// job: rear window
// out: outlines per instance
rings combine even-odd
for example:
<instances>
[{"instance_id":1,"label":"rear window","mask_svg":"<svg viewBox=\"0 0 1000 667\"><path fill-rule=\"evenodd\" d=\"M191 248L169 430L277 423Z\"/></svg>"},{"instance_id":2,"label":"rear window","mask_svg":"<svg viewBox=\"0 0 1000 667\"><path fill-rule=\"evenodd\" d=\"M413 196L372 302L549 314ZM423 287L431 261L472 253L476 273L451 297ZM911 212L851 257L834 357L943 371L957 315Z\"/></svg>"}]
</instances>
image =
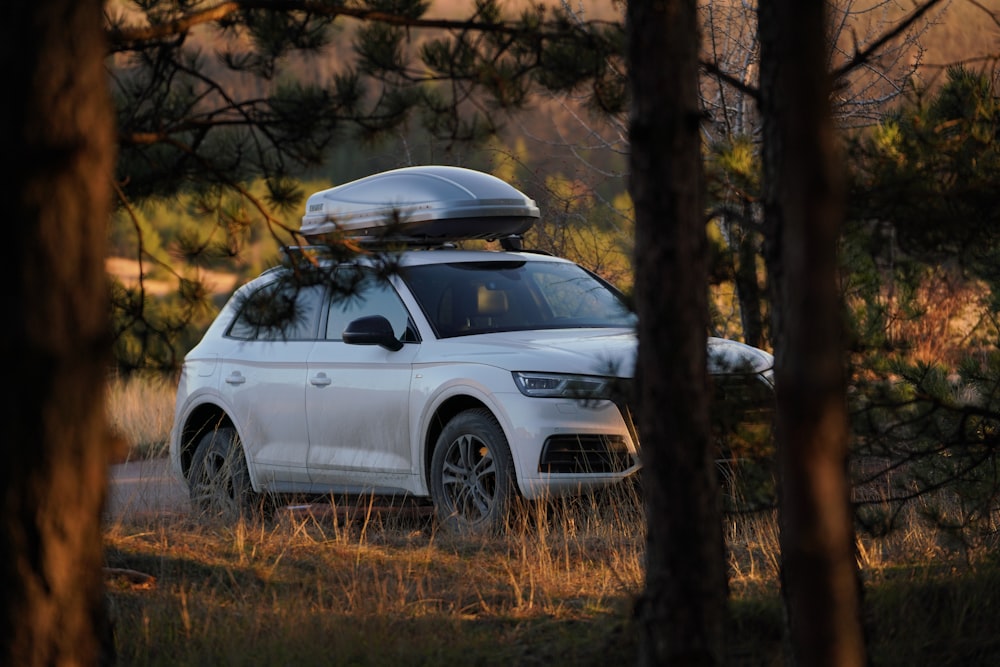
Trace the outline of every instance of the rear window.
<instances>
[{"instance_id":1,"label":"rear window","mask_svg":"<svg viewBox=\"0 0 1000 667\"><path fill-rule=\"evenodd\" d=\"M227 336L245 341L304 340L315 340L318 334L320 313L325 290L320 285L295 285L288 281L277 281L261 287L244 297L239 305L238 314L228 329Z\"/></svg>"}]
</instances>

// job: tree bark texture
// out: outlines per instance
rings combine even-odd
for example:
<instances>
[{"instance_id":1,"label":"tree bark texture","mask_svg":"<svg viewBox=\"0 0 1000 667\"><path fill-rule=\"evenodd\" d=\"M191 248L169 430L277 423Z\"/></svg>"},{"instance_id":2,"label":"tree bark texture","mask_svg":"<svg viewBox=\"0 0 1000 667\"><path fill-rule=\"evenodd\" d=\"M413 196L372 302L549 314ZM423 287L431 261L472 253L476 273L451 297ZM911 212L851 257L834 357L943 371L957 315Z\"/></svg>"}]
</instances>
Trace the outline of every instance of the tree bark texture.
<instances>
[{"instance_id":1,"label":"tree bark texture","mask_svg":"<svg viewBox=\"0 0 1000 667\"><path fill-rule=\"evenodd\" d=\"M2 441L2 572L3 618L0 622L0 664L27 667L38 665L93 665L102 660L99 636L106 628L103 602L101 518L112 446L106 422L104 389L109 366L108 297L104 262L114 153L113 116L103 64L105 56L101 0L10 0L0 12L7 95L0 132L5 175L0 188L5 209L7 249L3 269L2 309L7 315L0 349L9 390L0 404L4 432Z\"/></svg>"},{"instance_id":2,"label":"tree bark texture","mask_svg":"<svg viewBox=\"0 0 1000 667\"><path fill-rule=\"evenodd\" d=\"M843 214L843 180L829 104L831 89L826 67L824 0L761 0L758 6L761 49L761 99L763 120L765 199L765 254L772 287L772 334L776 358L777 414L776 418L783 592L789 621L790 643L795 664L848 666L865 664L866 656L860 613L860 591L847 472L848 436L840 297L837 282L837 249Z\"/></svg>"},{"instance_id":3,"label":"tree bark texture","mask_svg":"<svg viewBox=\"0 0 1000 667\"><path fill-rule=\"evenodd\" d=\"M737 265L734 279L740 310L744 342L755 347L764 347L764 333L760 282L758 276L758 268L759 248L758 244L759 234L753 230L745 228L740 233L737 244Z\"/></svg>"},{"instance_id":4,"label":"tree bark texture","mask_svg":"<svg viewBox=\"0 0 1000 667\"><path fill-rule=\"evenodd\" d=\"M640 636L640 665L714 665L723 664L727 590L719 495L710 444L706 358L708 254L705 220L698 86L699 27L695 0L634 0L627 5L629 75L633 94L630 123L630 191L636 208L635 279L639 342L636 387L647 522L645 590L636 610Z\"/></svg>"}]
</instances>

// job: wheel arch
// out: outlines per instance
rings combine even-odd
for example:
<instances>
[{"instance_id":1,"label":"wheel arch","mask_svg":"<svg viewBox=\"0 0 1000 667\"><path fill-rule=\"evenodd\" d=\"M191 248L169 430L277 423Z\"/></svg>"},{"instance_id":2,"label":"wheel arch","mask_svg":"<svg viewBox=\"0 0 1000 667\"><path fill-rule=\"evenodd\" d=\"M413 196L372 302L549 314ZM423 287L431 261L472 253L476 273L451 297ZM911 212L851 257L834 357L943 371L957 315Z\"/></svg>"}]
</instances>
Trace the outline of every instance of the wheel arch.
<instances>
[{"instance_id":1,"label":"wheel arch","mask_svg":"<svg viewBox=\"0 0 1000 667\"><path fill-rule=\"evenodd\" d=\"M466 410L480 408L493 412L487 404L475 397L465 394L450 397L437 407L432 417L428 422L429 426L424 436L423 459L421 463L423 476L428 489L430 488L430 470L433 453L437 440L445 426L454 416Z\"/></svg>"},{"instance_id":2,"label":"wheel arch","mask_svg":"<svg viewBox=\"0 0 1000 667\"><path fill-rule=\"evenodd\" d=\"M503 420L488 403L474 396L466 394L459 394L450 397L440 404L428 422L429 426L424 436L423 458L421 463L422 469L422 475L427 489L430 489L431 480L430 476L431 464L435 447L439 436L444 428L451 419L460 413L472 409L482 409L489 413L496 421L504 435L509 453L514 461L514 481L516 493L521 494L521 482L514 453L511 449L510 437L505 429Z\"/></svg>"},{"instance_id":3,"label":"wheel arch","mask_svg":"<svg viewBox=\"0 0 1000 667\"><path fill-rule=\"evenodd\" d=\"M235 427L227 413L220 407L212 403L204 403L195 407L186 417L179 441L180 447L179 459L184 477L189 477L194 453L203 435L208 432L223 427Z\"/></svg>"}]
</instances>

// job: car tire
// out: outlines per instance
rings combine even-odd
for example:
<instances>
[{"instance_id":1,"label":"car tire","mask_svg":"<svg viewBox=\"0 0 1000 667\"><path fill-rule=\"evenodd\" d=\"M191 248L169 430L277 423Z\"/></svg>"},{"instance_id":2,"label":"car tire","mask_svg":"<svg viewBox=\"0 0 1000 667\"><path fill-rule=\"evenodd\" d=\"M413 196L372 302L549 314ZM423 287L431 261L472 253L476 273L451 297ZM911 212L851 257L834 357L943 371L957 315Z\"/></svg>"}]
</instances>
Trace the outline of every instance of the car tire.
<instances>
[{"instance_id":1,"label":"car tire","mask_svg":"<svg viewBox=\"0 0 1000 667\"><path fill-rule=\"evenodd\" d=\"M248 518L253 514L256 504L247 466L240 440L234 428L224 427L207 432L202 437L195 450L188 480L190 498L193 509L206 516L232 520Z\"/></svg>"},{"instance_id":2,"label":"car tire","mask_svg":"<svg viewBox=\"0 0 1000 667\"><path fill-rule=\"evenodd\" d=\"M500 425L491 413L484 409L471 409L458 414L448 422L438 438L432 457L430 471L431 492L436 515L440 525L448 532L455 534L496 534L507 526L519 502L512 458L506 438Z\"/></svg>"}]
</instances>

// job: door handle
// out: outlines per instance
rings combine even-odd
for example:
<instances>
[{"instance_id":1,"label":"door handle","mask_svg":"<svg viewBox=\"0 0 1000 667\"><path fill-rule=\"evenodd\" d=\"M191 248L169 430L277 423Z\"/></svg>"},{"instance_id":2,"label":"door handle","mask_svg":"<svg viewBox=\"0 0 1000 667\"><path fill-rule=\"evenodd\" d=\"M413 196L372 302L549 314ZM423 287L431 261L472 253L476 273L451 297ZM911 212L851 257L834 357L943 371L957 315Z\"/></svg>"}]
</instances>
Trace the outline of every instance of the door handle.
<instances>
[{"instance_id":1,"label":"door handle","mask_svg":"<svg viewBox=\"0 0 1000 667\"><path fill-rule=\"evenodd\" d=\"M311 384L318 387L327 386L332 383L332 379L324 373L321 372L311 378L310 381Z\"/></svg>"},{"instance_id":2,"label":"door handle","mask_svg":"<svg viewBox=\"0 0 1000 667\"><path fill-rule=\"evenodd\" d=\"M238 371L233 371L225 380L226 383L233 385L238 385L242 384L246 382L246 378Z\"/></svg>"}]
</instances>

